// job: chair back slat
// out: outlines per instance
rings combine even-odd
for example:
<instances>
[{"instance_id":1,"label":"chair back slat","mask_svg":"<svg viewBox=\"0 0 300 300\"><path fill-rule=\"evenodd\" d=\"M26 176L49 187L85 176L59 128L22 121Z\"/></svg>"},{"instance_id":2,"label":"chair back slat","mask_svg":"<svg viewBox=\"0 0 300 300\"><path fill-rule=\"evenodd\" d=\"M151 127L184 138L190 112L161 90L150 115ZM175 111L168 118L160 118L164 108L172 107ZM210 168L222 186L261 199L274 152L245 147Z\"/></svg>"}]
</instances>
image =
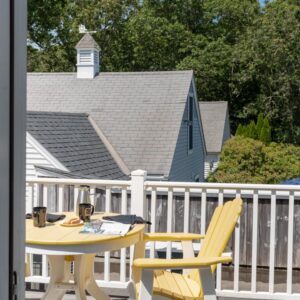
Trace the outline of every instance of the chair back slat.
<instances>
[{"instance_id":1,"label":"chair back slat","mask_svg":"<svg viewBox=\"0 0 300 300\"><path fill-rule=\"evenodd\" d=\"M223 205L216 208L212 217L204 239L202 242L200 251L197 257L217 257L221 256L225 249L229 241L234 229L236 225L242 210L243 203L241 199L236 198L236 199L227 202ZM199 279L199 275L197 270L191 271L190 277L198 281ZM212 265L212 271L214 272L216 268L216 265Z\"/></svg>"}]
</instances>

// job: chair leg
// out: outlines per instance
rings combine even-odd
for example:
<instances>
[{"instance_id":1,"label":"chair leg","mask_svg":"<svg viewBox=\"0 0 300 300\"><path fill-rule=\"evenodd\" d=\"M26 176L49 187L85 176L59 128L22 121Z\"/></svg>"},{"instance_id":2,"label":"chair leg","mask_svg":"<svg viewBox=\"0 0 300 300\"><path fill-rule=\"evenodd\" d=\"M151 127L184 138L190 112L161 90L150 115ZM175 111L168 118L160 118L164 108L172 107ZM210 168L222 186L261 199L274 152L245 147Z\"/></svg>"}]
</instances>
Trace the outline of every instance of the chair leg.
<instances>
[{"instance_id":1,"label":"chair leg","mask_svg":"<svg viewBox=\"0 0 300 300\"><path fill-rule=\"evenodd\" d=\"M215 288L215 283L213 275L211 271L211 267L205 267L201 268L200 267L199 271L201 279L202 287L204 296L204 300L217 300Z\"/></svg>"},{"instance_id":2,"label":"chair leg","mask_svg":"<svg viewBox=\"0 0 300 300\"><path fill-rule=\"evenodd\" d=\"M153 287L153 270L145 269L144 270L143 268L142 273L140 284L139 299L137 300L150 300L152 299Z\"/></svg>"}]
</instances>

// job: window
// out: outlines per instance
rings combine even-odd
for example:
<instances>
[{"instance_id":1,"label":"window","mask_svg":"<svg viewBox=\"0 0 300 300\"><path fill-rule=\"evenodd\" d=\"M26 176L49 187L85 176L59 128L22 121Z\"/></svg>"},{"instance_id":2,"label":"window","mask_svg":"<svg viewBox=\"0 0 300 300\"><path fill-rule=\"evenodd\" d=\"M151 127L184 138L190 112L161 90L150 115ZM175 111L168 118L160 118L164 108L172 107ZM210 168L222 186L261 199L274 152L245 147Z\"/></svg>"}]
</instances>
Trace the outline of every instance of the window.
<instances>
[{"instance_id":1,"label":"window","mask_svg":"<svg viewBox=\"0 0 300 300\"><path fill-rule=\"evenodd\" d=\"M189 96L188 109L188 149L189 151L193 149L193 101L194 103L193 98L192 96Z\"/></svg>"}]
</instances>

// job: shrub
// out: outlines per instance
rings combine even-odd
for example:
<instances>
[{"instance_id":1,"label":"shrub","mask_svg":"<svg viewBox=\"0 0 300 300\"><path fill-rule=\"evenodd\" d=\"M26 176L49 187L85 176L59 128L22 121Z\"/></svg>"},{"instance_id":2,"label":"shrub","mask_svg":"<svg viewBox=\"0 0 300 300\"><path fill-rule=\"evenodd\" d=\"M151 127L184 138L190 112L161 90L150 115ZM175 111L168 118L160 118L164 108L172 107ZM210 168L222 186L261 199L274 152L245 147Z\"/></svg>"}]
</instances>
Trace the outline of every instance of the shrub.
<instances>
[{"instance_id":1,"label":"shrub","mask_svg":"<svg viewBox=\"0 0 300 300\"><path fill-rule=\"evenodd\" d=\"M221 156L219 165L216 171L209 176L208 181L213 182L251 183L274 184L291 178L300 177L300 147L294 146L295 145L271 143L267 145L260 141L248 138L238 136L232 138L225 143Z\"/></svg>"}]
</instances>

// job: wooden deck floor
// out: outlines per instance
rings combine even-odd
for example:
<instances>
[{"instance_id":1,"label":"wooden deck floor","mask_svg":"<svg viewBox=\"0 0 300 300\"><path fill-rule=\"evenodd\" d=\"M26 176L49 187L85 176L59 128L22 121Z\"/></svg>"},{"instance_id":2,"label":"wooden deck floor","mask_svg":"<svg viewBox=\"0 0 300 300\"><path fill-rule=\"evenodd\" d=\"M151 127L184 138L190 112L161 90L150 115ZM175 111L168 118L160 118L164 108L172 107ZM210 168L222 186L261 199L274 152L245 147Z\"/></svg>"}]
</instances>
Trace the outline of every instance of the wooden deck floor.
<instances>
[{"instance_id":1,"label":"wooden deck floor","mask_svg":"<svg viewBox=\"0 0 300 300\"><path fill-rule=\"evenodd\" d=\"M43 293L39 292L26 292L26 300L37 300L42 298ZM73 294L68 294L63 297L63 300L75 300L75 295ZM237 300L237 298L227 298L219 297L218 300ZM114 298L114 297L110 299L113 300L124 300L128 298ZM96 299L90 296L87 296L87 300L93 300ZM252 299L250 300L254 300L256 299ZM248 299L243 299L246 300Z\"/></svg>"}]
</instances>

